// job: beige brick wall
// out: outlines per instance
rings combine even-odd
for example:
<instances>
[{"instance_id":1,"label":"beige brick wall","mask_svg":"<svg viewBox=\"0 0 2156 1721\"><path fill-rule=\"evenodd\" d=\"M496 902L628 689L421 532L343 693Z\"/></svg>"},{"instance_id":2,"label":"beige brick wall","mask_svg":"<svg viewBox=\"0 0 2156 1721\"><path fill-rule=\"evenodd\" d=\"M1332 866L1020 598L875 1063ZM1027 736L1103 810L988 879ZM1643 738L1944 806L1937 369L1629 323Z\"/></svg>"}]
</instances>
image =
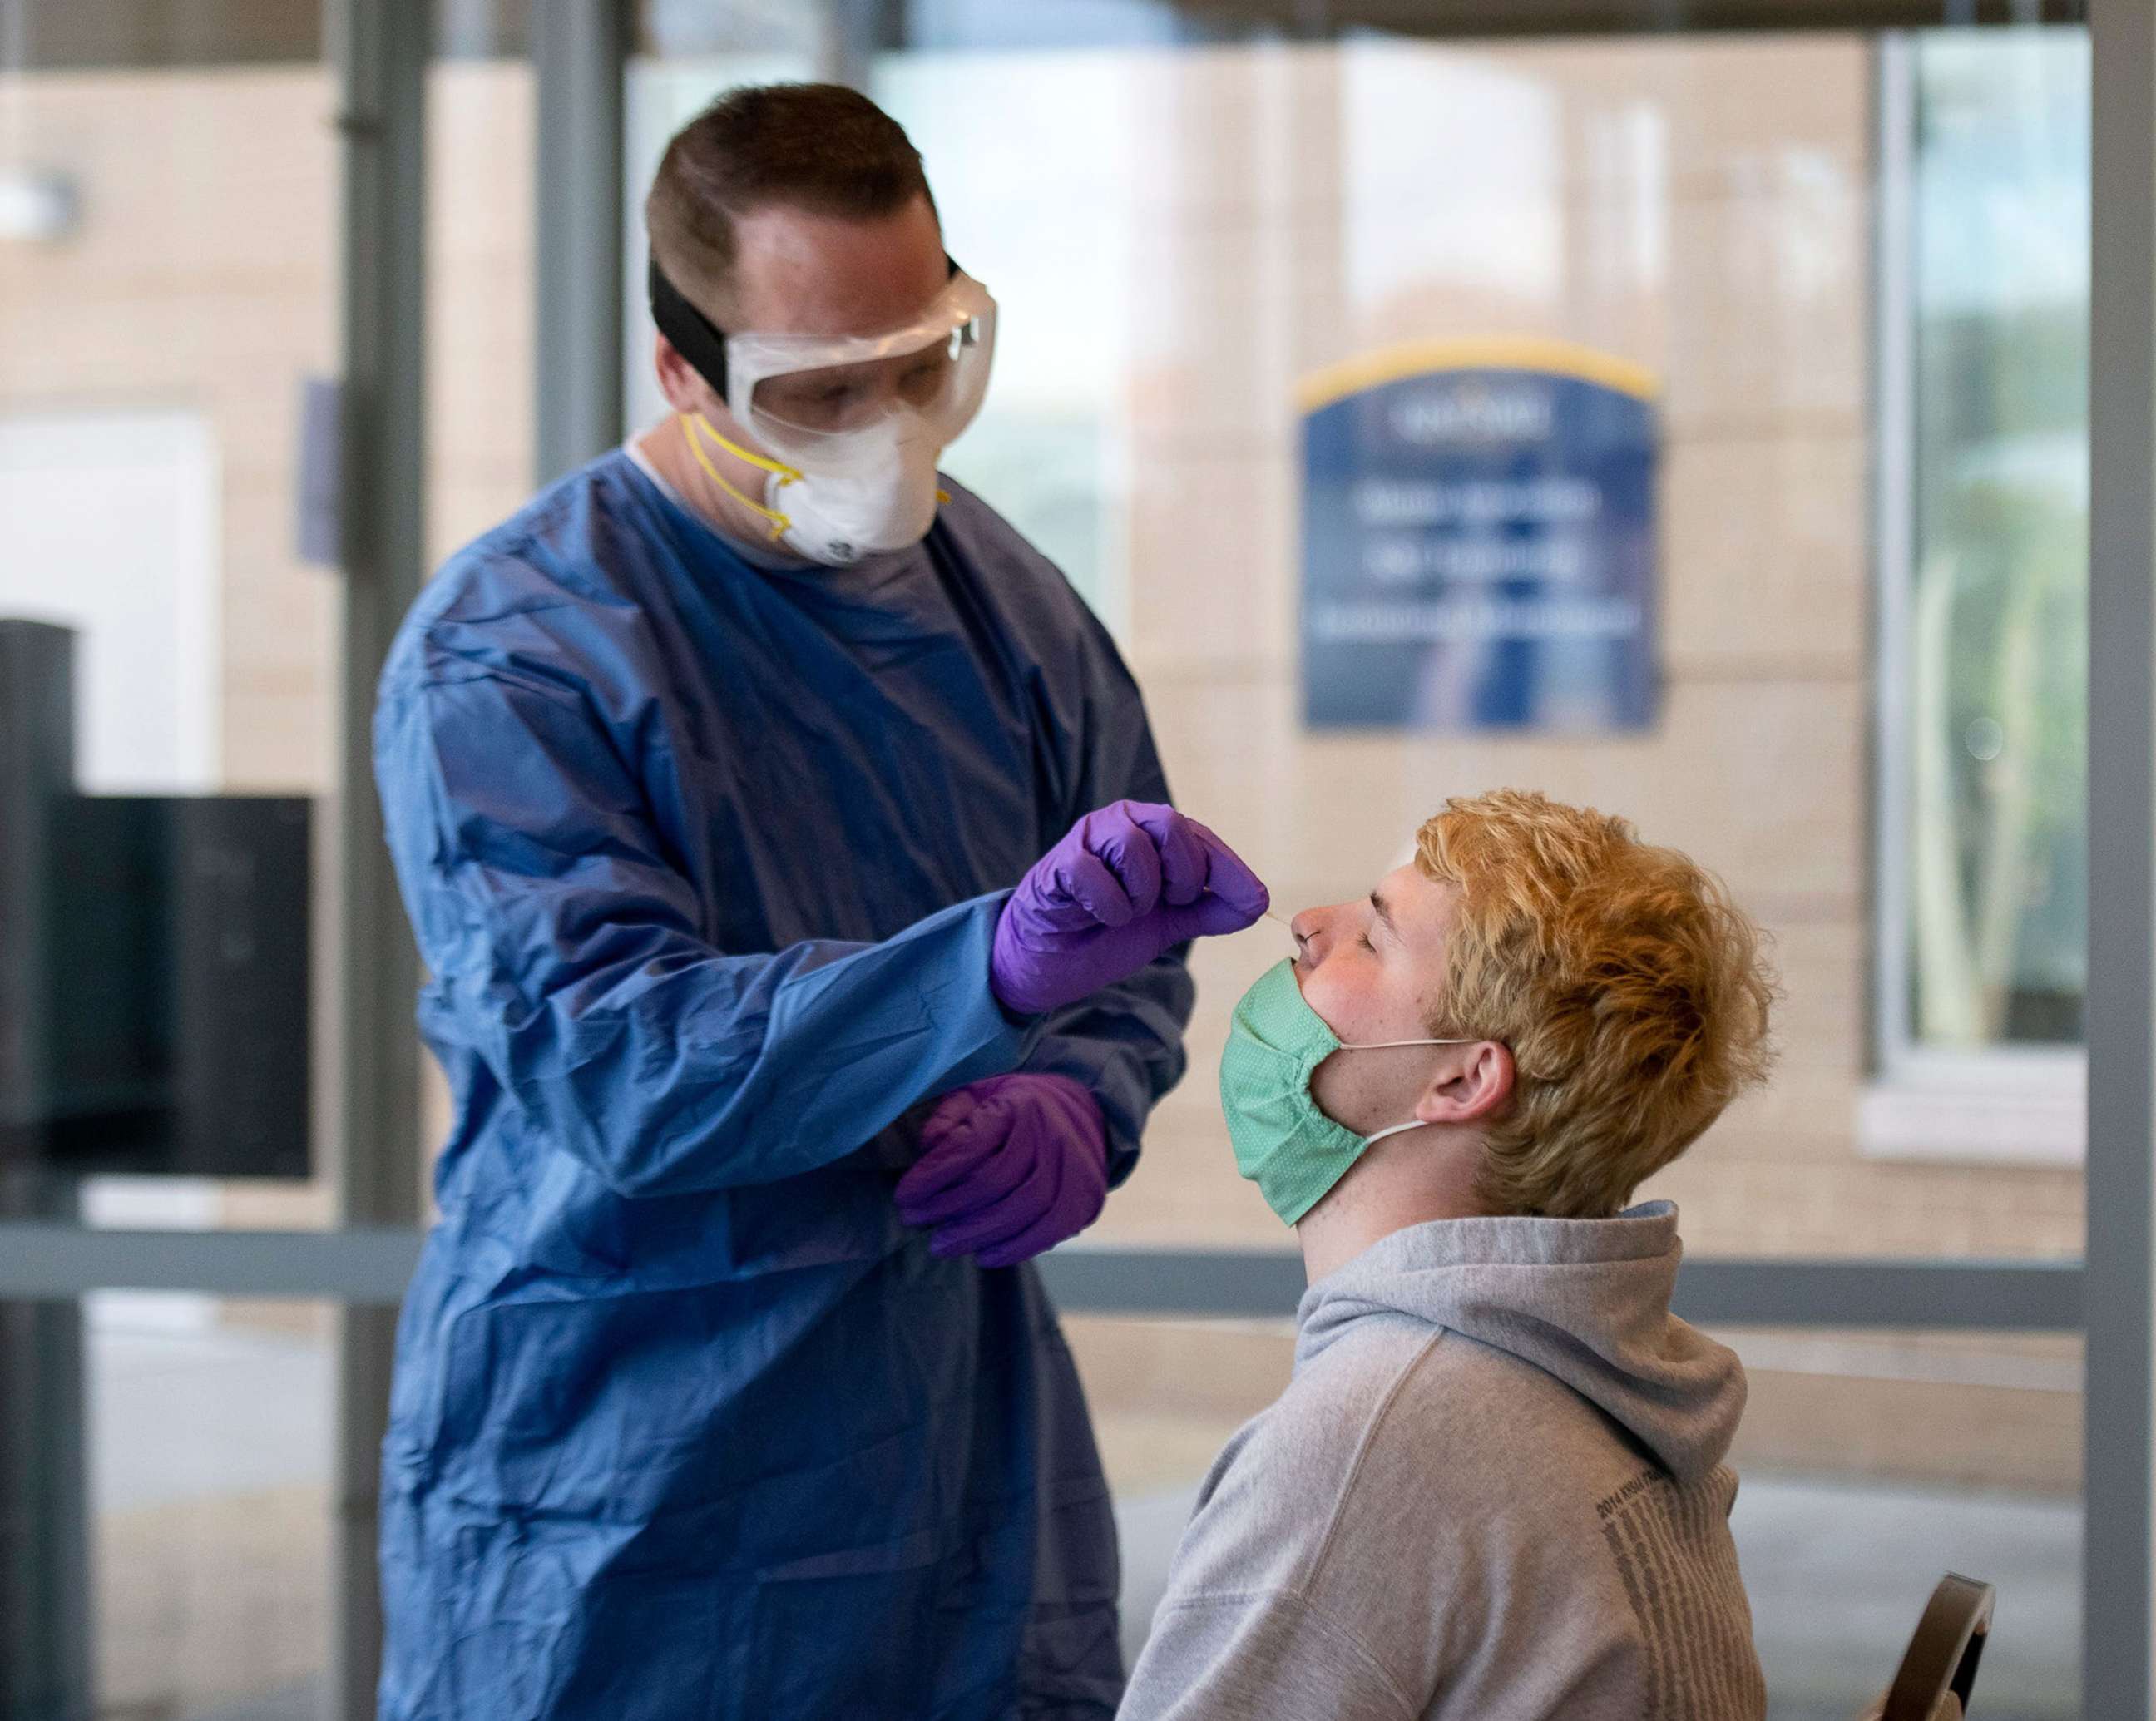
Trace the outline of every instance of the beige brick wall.
<instances>
[{"instance_id":1,"label":"beige brick wall","mask_svg":"<svg viewBox=\"0 0 2156 1721\"><path fill-rule=\"evenodd\" d=\"M222 470L223 781L231 790L328 794L336 790L336 575L300 563L293 550L300 383L336 369L338 307L338 166L328 79L310 69L19 74L0 80L0 169L63 171L80 191L80 228L61 243L0 244L0 412L169 404L202 411L214 432ZM499 518L529 493L531 436L531 83L526 66L464 61L437 67L429 81L429 527L436 557Z\"/></svg>"},{"instance_id":2,"label":"beige brick wall","mask_svg":"<svg viewBox=\"0 0 2156 1721\"><path fill-rule=\"evenodd\" d=\"M1360 895L1445 795L1513 783L1614 809L1717 869L1773 933L1784 984L1779 1076L1648 1191L1679 1199L1698 1252L2066 1254L2079 1248L2080 1178L2071 1172L1882 1164L1858 1156L1854 1123L1866 1071L1869 967L1869 354L1871 51L1860 39L1811 36L1466 48L1235 49L1147 59L1158 100L1137 102L1156 182L1134 192L1145 267L1160 278L1151 352L1131 367L1123 426L1132 449L1121 632L1147 695L1178 798L1245 848L1289 907ZM1299 566L1296 378L1394 342L1490 335L1546 336L1597 347L1645 366L1663 380L1661 509L1666 706L1653 733L1604 740L1306 734L1299 728L1293 633ZM1211 1090L1228 1002L1280 952L1279 934L1266 928L1201 948L1190 1081L1161 1109L1143 1168L1112 1204L1104 1234L1126 1241L1281 1241L1280 1229L1234 1174ZM1473 161L1461 145L1479 134L1508 161Z\"/></svg>"}]
</instances>

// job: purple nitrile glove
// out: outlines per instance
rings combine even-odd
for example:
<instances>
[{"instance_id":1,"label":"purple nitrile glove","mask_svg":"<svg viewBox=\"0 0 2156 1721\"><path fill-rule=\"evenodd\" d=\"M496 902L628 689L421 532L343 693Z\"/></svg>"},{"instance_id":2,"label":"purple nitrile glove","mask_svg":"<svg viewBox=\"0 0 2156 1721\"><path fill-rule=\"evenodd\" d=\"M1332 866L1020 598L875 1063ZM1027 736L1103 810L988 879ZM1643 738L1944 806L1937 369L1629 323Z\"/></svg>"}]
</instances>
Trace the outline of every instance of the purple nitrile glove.
<instances>
[{"instance_id":1,"label":"purple nitrile glove","mask_svg":"<svg viewBox=\"0 0 2156 1721\"><path fill-rule=\"evenodd\" d=\"M1078 1000L1139 972L1174 945L1197 937L1240 931L1253 923L1269 907L1269 894L1255 875L1215 834L1166 805L1125 799L1088 814L1027 873L1001 913L990 962L992 990L1005 1009L1019 1015L1039 1015Z\"/></svg>"},{"instance_id":2,"label":"purple nitrile glove","mask_svg":"<svg viewBox=\"0 0 2156 1721\"><path fill-rule=\"evenodd\" d=\"M1101 1211L1108 1191L1106 1125L1097 1102L1084 1085L1059 1074L1020 1072L979 1081L943 1097L922 1128L923 1154L897 1185L895 1199L900 1216L909 1226L936 1229L930 1251L941 1259L974 1253L983 1267L1006 1267L1039 1255L1086 1228Z\"/></svg>"}]
</instances>

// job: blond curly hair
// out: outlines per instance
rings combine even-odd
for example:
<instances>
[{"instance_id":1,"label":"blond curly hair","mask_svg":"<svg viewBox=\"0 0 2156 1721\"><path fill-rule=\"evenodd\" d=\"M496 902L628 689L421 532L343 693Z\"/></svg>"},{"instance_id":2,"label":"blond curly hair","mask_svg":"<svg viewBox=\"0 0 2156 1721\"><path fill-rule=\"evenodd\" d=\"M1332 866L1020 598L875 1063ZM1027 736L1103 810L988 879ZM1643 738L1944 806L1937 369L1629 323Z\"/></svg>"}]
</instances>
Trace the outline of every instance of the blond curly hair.
<instances>
[{"instance_id":1,"label":"blond curly hair","mask_svg":"<svg viewBox=\"0 0 2156 1721\"><path fill-rule=\"evenodd\" d=\"M1621 1210L1639 1183L1681 1154L1742 1092L1763 1080L1771 1064L1768 1019L1778 990L1759 929L1734 905L1721 881L1677 851L1641 844L1628 821L1519 790L1453 799L1419 830L1415 865L1426 878L1459 887L1435 1035L1494 1039L1509 1047L1517 1070L1514 1097L1488 1125L1480 1194L1494 1213L1559 1217L1605 1217Z\"/></svg>"}]
</instances>

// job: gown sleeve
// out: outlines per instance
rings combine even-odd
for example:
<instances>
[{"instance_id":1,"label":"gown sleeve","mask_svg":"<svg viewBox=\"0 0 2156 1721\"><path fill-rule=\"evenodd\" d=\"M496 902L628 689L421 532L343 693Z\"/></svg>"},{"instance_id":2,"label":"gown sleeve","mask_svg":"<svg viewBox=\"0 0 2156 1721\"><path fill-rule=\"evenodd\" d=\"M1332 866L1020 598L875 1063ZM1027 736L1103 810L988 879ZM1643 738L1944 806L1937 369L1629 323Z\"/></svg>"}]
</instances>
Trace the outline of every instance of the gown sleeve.
<instances>
[{"instance_id":1,"label":"gown sleeve","mask_svg":"<svg viewBox=\"0 0 2156 1721\"><path fill-rule=\"evenodd\" d=\"M540 1137L570 1152L618 1194L635 1198L776 1182L852 1153L921 1099L1019 1064L1035 1030L1006 1016L989 990L989 950L1005 892L963 902L880 943L806 941L772 953L728 954L703 939L696 892L665 855L637 781L578 687L539 668L459 665L457 676L386 682L375 725L376 765L390 846L429 972L429 1021L469 1043Z\"/></svg>"}]
</instances>

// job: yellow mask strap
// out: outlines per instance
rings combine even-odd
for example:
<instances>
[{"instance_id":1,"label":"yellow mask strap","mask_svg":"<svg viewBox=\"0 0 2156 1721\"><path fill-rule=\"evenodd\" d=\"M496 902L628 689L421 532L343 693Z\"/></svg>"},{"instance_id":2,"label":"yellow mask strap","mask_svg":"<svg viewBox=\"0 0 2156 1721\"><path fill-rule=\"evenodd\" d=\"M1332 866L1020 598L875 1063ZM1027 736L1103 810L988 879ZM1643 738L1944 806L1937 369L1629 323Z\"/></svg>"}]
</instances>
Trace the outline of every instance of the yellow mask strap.
<instances>
[{"instance_id":1,"label":"yellow mask strap","mask_svg":"<svg viewBox=\"0 0 2156 1721\"><path fill-rule=\"evenodd\" d=\"M799 470L739 447L718 434L701 414L681 414L685 437L697 463L714 484L771 523L770 537L776 542L792 526L791 517L752 500L721 475L707 456L698 437L700 432L726 451L759 468L778 475L782 488L800 479Z\"/></svg>"}]
</instances>

